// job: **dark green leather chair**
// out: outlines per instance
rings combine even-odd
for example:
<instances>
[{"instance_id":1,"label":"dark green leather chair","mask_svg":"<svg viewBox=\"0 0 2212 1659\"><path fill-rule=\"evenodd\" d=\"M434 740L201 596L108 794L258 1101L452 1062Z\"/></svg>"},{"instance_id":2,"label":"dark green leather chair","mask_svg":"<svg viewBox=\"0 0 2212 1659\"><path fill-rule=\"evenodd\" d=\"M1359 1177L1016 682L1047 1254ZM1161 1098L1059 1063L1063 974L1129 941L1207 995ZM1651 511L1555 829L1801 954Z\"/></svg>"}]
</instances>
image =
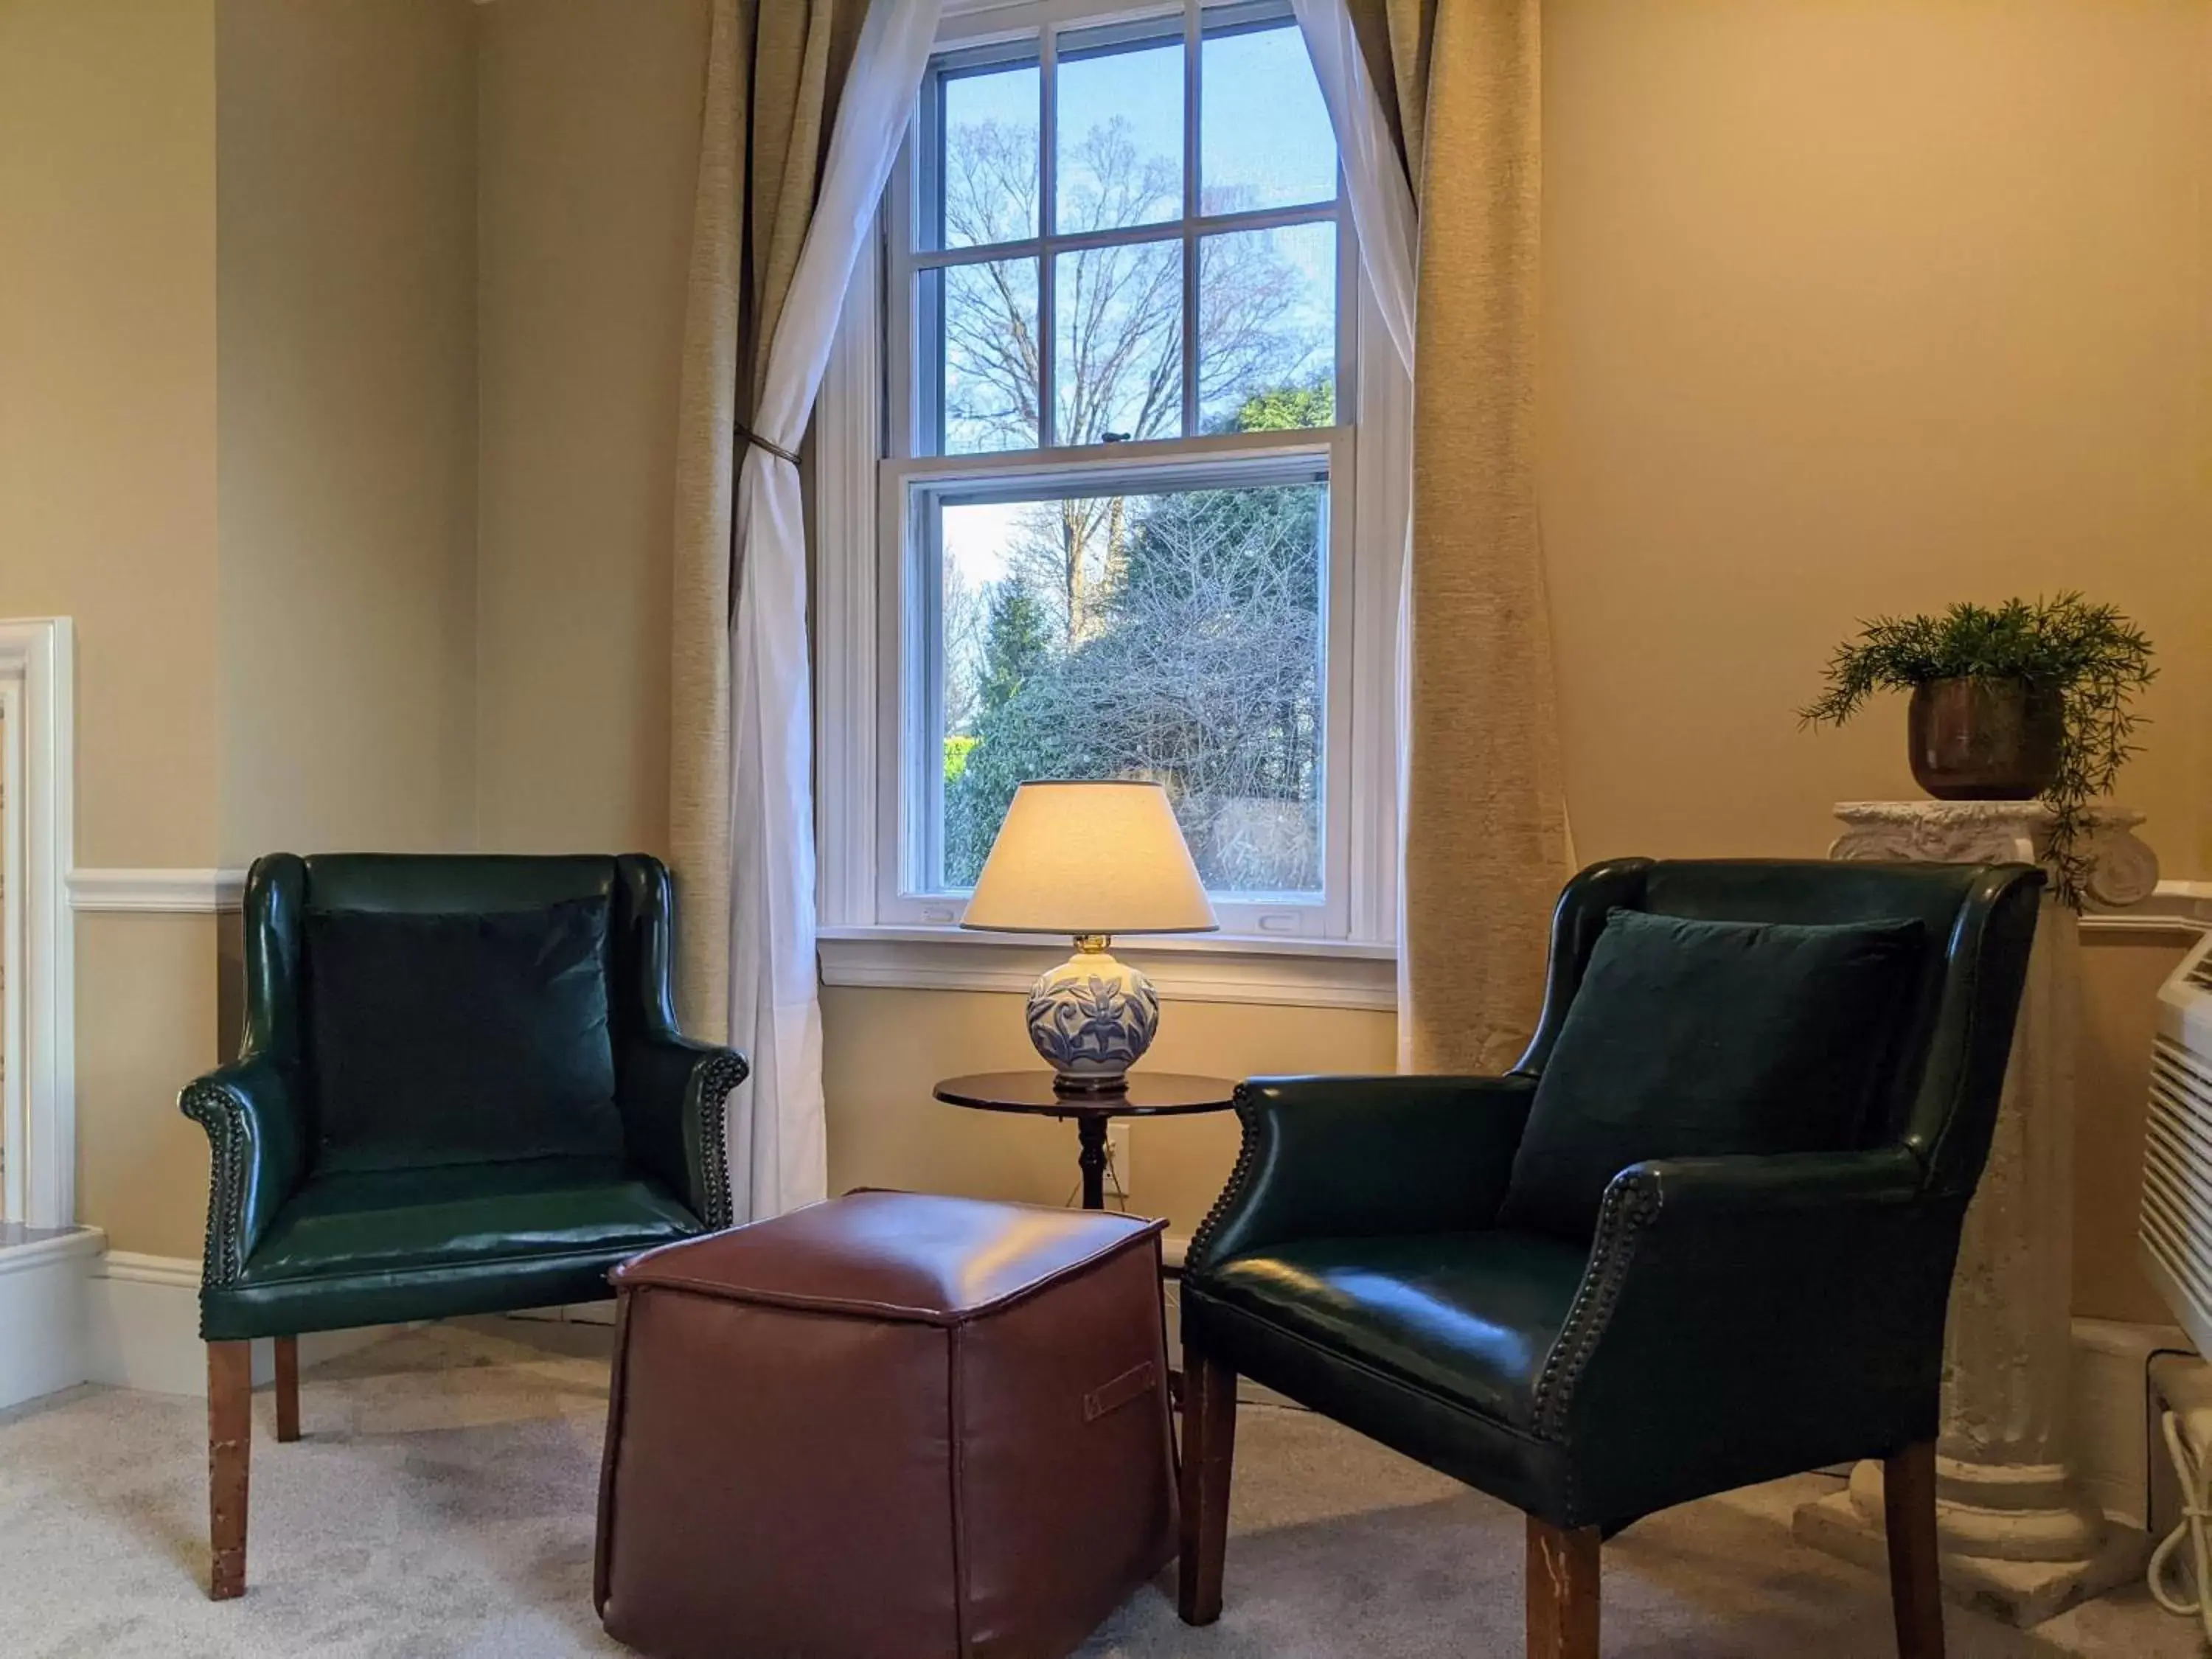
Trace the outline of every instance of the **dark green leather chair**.
<instances>
[{"instance_id":1,"label":"dark green leather chair","mask_svg":"<svg viewBox=\"0 0 2212 1659\"><path fill-rule=\"evenodd\" d=\"M1555 912L1546 1002L1534 1038L1509 1075L1255 1079L1238 1091L1243 1146L1229 1185L1189 1248L1181 1304L1186 1370L1181 1614L1210 1623L1220 1610L1237 1376L1244 1375L1524 1510L1528 1517L1528 1652L1543 1659L1595 1659L1598 1540L1651 1511L1712 1493L1851 1459L1886 1458L1893 1585L1900 1651L1940 1655L1932 1464L1945 1312L1963 1216L1987 1153L2036 921L2040 874L2028 866L1630 860L1594 866L1569 884ZM1625 1167L1609 1182L1586 1243L1497 1225L1533 1097L1613 907L1673 917L1826 924L1916 918L1923 925L1861 1146L1832 1152L1655 1160Z\"/></svg>"},{"instance_id":2,"label":"dark green leather chair","mask_svg":"<svg viewBox=\"0 0 2212 1659\"><path fill-rule=\"evenodd\" d=\"M554 857L275 854L252 865L244 898L245 1018L239 1059L185 1087L180 1108L208 1133L213 1164L200 1308L209 1351L213 1596L244 1590L251 1339L276 1338L278 1439L298 1437L298 1334L604 1299L611 1267L639 1251L729 1224L724 1105L747 1069L738 1053L685 1040L671 1006L672 894L666 870L645 855Z\"/></svg>"}]
</instances>

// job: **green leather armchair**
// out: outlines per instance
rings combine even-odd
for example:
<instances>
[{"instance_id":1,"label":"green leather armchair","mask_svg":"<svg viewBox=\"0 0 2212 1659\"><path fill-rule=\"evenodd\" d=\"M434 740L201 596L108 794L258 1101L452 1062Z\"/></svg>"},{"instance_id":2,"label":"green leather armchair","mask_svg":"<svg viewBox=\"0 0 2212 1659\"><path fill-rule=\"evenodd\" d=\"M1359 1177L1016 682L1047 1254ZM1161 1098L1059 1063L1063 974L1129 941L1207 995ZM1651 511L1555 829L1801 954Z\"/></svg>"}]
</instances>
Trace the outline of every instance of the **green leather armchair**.
<instances>
[{"instance_id":1,"label":"green leather armchair","mask_svg":"<svg viewBox=\"0 0 2212 1659\"><path fill-rule=\"evenodd\" d=\"M747 1071L743 1055L682 1037L671 1006L672 890L666 869L645 855L553 857L276 854L259 859L248 874L244 904L245 1017L239 1059L187 1085L179 1105L210 1136L212 1172L200 1304L209 1352L213 1596L244 1590L251 1340L276 1338L277 1438L298 1437L297 1334L607 1297L607 1270L634 1253L730 1224L724 1105Z\"/></svg>"},{"instance_id":2,"label":"green leather armchair","mask_svg":"<svg viewBox=\"0 0 2212 1659\"><path fill-rule=\"evenodd\" d=\"M1524 1510L1528 1518L1528 1653L1541 1659L1595 1659L1599 1540L1648 1513L1688 1499L1850 1459L1887 1459L1889 1539L1899 1650L1915 1659L1942 1653L1932 1471L1944 1319L1963 1216L1987 1154L2037 916L2040 873L2027 866L1624 860L1592 866L1567 885L1554 915L1546 1000L1534 1038L1507 1076L1259 1079L1238 1091L1243 1146L1228 1186L1189 1248L1182 1299L1186 1379L1180 1612L1188 1623L1211 1623L1220 1608L1237 1376L1241 1373ZM1497 1224L1530 1104L1609 909L1705 920L1826 923L1917 918L1925 938L1863 1145L1840 1152L1653 1160L1622 1169L1606 1188L1593 1237L1582 1244Z\"/></svg>"}]
</instances>

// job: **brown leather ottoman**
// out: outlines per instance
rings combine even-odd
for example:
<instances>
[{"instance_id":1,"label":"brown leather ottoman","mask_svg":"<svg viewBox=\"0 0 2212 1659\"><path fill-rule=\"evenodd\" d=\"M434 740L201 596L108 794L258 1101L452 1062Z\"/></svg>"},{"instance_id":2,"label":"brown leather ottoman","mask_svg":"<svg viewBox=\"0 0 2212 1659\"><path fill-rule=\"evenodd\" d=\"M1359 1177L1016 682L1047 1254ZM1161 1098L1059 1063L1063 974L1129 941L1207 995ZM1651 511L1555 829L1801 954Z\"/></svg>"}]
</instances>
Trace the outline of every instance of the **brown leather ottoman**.
<instances>
[{"instance_id":1,"label":"brown leather ottoman","mask_svg":"<svg viewBox=\"0 0 2212 1659\"><path fill-rule=\"evenodd\" d=\"M1047 1659L1069 1651L1175 1552L1175 1490L1159 1281L1161 1221L919 1194L867 1191L639 1257L617 1270L618 1337L599 1504L594 1600L610 1634L660 1659L759 1658L928 1659L944 1656Z\"/></svg>"}]
</instances>

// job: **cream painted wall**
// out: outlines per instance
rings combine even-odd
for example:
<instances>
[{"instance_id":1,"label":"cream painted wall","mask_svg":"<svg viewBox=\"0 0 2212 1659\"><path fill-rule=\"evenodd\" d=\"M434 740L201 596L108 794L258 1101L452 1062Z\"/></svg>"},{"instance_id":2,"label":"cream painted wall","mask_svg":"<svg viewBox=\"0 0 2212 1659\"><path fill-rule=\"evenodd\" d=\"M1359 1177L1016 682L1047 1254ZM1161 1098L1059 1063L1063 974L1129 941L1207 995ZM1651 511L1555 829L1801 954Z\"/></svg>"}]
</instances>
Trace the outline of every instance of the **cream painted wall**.
<instances>
[{"instance_id":1,"label":"cream painted wall","mask_svg":"<svg viewBox=\"0 0 2212 1659\"><path fill-rule=\"evenodd\" d=\"M830 1186L833 1192L870 1184L1053 1203L1064 1202L1078 1186L1076 1130L1068 1123L954 1108L929 1098L934 1079L961 1073L1036 1066L1018 994L841 988L823 992L825 1091L829 1101ZM1380 1012L1170 1002L1146 1064L1162 1070L1231 1076L1322 1072L1386 1072L1394 1068L1395 1020ZM1233 1114L1139 1121L1130 1127L1128 1190L1139 1212L1168 1216L1172 1230L1188 1234L1206 1215L1234 1162L1239 1138Z\"/></svg>"},{"instance_id":2,"label":"cream painted wall","mask_svg":"<svg viewBox=\"0 0 2212 1659\"><path fill-rule=\"evenodd\" d=\"M2131 939L2108 935L2086 937L2083 951L2084 995L2076 1067L2075 1312L2081 1316L2161 1322L2172 1318L2137 1267L2136 1234L2140 1197L2150 1049L2156 1021L2156 992L2193 942L2184 936Z\"/></svg>"},{"instance_id":3,"label":"cream painted wall","mask_svg":"<svg viewBox=\"0 0 2212 1659\"><path fill-rule=\"evenodd\" d=\"M2142 754L2122 784L2172 878L2212 873L2212 9L2199 0L1776 5L1756 0L1657 7L1627 0L1555 0L1547 7L1544 494L1571 806L1580 853L1817 854L1834 799L1910 796L1900 700L1888 700L1843 733L1797 732L1790 711L1812 696L1827 650L1864 615L2081 587L2130 611L2161 647ZM2080 1080L2076 1311L2114 1318L2159 1316L2134 1263L2133 1231L2152 1006L2174 946L2104 941L2089 949Z\"/></svg>"},{"instance_id":4,"label":"cream painted wall","mask_svg":"<svg viewBox=\"0 0 2212 1659\"><path fill-rule=\"evenodd\" d=\"M2143 754L2122 784L2173 877L2212 872L2212 471L2206 210L2212 143L2204 113L2212 47L2204 0L2050 0L1656 6L1633 0L1556 0L1546 9L1544 496L1571 800L1580 851L1817 853L1834 799L1910 796L1900 702L1889 700L1841 733L1796 730L1829 649L1865 615L2081 587L2133 614L2162 647Z\"/></svg>"},{"instance_id":5,"label":"cream painted wall","mask_svg":"<svg viewBox=\"0 0 2212 1659\"><path fill-rule=\"evenodd\" d=\"M1862 613L2082 584L2134 611L2166 647L2147 757L2127 779L2173 875L2212 872L2207 481L2203 187L2212 138L2202 95L2212 63L2203 0L1776 6L1756 0L1660 8L1626 0L1555 0L1547 8L1547 520L1577 834L1583 852L1819 854L1835 798L1909 794L1897 706L1841 734L1797 732L1790 711L1811 695L1827 651ZM484 180L483 822L487 840L526 846L659 831L663 790L659 647L667 457L636 425L672 404L689 189L629 190L690 140L667 109L592 89L594 73L696 95L697 34L610 35L605 3L511 0L488 11L479 157ZM1059 1201L1073 1182L1072 1130L934 1105L935 1077L1028 1060L1013 996L830 988L823 996L832 1185L912 1185ZM2097 947L2086 1074L2082 1310L2140 1310L2125 1236L2130 1133L2161 946ZM1171 1006L1157 1064L1228 1073L1387 1067L1389 1018L1371 1012ZM1135 1199L1187 1230L1203 1214L1234 1158L1234 1126L1212 1117L1134 1128ZM574 782L578 735L641 757L635 769ZM623 340L595 297L631 280L602 259L611 247L653 277L623 287ZM503 246L537 259L495 279ZM589 143L552 131L556 108Z\"/></svg>"},{"instance_id":6,"label":"cream painted wall","mask_svg":"<svg viewBox=\"0 0 2212 1659\"><path fill-rule=\"evenodd\" d=\"M221 862L238 865L270 848L418 850L467 847L473 837L476 477L475 13L468 0L379 0L377 4L220 0L216 36Z\"/></svg>"},{"instance_id":7,"label":"cream painted wall","mask_svg":"<svg viewBox=\"0 0 2212 1659\"><path fill-rule=\"evenodd\" d=\"M175 1098L183 1084L219 1060L219 919L211 915L97 914L80 917L77 930L77 1054L78 1218L106 1230L111 1249L198 1260L201 1252L209 1178L209 1148L204 1133L179 1113Z\"/></svg>"},{"instance_id":8,"label":"cream painted wall","mask_svg":"<svg viewBox=\"0 0 2212 1659\"><path fill-rule=\"evenodd\" d=\"M217 852L215 36L213 0L7 0L0 5L0 616L70 615L76 625L76 863L94 866L211 866ZM173 1110L175 1087L216 1057L216 959L210 918L97 917L77 926L79 1209L120 1248L195 1255L205 1181L204 1142Z\"/></svg>"},{"instance_id":9,"label":"cream painted wall","mask_svg":"<svg viewBox=\"0 0 2212 1659\"><path fill-rule=\"evenodd\" d=\"M216 562L214 0L9 0L0 6L0 617L71 615L77 628L77 862L88 865L210 866L217 848L217 721L214 689Z\"/></svg>"},{"instance_id":10,"label":"cream painted wall","mask_svg":"<svg viewBox=\"0 0 2212 1659\"><path fill-rule=\"evenodd\" d=\"M478 143L481 254L478 597L478 801L482 845L506 850L665 849L670 565L674 493L672 447L708 12L702 0L512 0L482 9Z\"/></svg>"},{"instance_id":11,"label":"cream painted wall","mask_svg":"<svg viewBox=\"0 0 2212 1659\"><path fill-rule=\"evenodd\" d=\"M473 523L472 15L465 0L311 7L216 0L6 0L0 23L0 615L70 614L77 622L78 866L205 868L276 842L449 845L470 835ZM178 1086L221 1054L219 927L212 917L96 915L77 923L79 1212L124 1249L196 1255L207 1176L204 1138L175 1112Z\"/></svg>"},{"instance_id":12,"label":"cream painted wall","mask_svg":"<svg viewBox=\"0 0 2212 1659\"><path fill-rule=\"evenodd\" d=\"M1832 798L1906 792L1895 708L1843 734L1799 734L1790 719L1829 647L1861 612L2081 583L2135 611L2166 647L2149 753L2127 780L2173 875L2212 872L2208 672L2205 186L2212 48L2203 0L1831 6L1556 0L1547 7L1546 507L1576 823L1583 852L1818 852ZM477 817L488 846L659 845L664 836L667 460L703 26L697 0L636 9L606 0L507 0L477 13ZM83 627L84 862L213 863L222 836L215 520L216 24L202 0L10 0L0 7L0 211L41 233L0 248L0 613L64 610ZM212 1046L214 945L199 920L95 917L80 927L86 1208L129 1249L195 1251L205 1154L171 1097ZM1025 1059L1015 997L831 988L823 995L833 1182L939 1186L1058 1201L1073 1182L1072 1130L932 1104L935 1076ZM2124 1201L2146 987L2166 947L2096 947L2083 1122L2083 1312L2136 1309L2120 1234L2090 1224ZM1172 1006L1157 1064L1231 1073L1386 1066L1390 1022L1376 1013ZM1194 1225L1231 1164L1234 1127L1214 1117L1135 1127L1132 1176L1138 1204ZM266 523L325 505L272 499Z\"/></svg>"}]
</instances>

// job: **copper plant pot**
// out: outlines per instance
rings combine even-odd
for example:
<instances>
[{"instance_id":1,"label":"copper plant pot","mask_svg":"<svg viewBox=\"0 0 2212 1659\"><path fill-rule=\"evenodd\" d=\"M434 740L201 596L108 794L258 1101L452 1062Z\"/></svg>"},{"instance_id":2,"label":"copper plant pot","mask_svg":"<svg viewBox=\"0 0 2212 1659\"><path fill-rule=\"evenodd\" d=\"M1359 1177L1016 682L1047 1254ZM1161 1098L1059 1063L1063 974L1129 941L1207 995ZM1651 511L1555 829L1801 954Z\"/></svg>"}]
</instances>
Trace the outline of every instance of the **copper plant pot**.
<instances>
[{"instance_id":1,"label":"copper plant pot","mask_svg":"<svg viewBox=\"0 0 2212 1659\"><path fill-rule=\"evenodd\" d=\"M1942 799L2027 799L2039 795L2054 781L2058 771L2063 727L2061 702L2056 695L2012 679L1954 678L1926 682L1914 689L1909 709L1910 763L1915 780L1930 795Z\"/></svg>"}]
</instances>

